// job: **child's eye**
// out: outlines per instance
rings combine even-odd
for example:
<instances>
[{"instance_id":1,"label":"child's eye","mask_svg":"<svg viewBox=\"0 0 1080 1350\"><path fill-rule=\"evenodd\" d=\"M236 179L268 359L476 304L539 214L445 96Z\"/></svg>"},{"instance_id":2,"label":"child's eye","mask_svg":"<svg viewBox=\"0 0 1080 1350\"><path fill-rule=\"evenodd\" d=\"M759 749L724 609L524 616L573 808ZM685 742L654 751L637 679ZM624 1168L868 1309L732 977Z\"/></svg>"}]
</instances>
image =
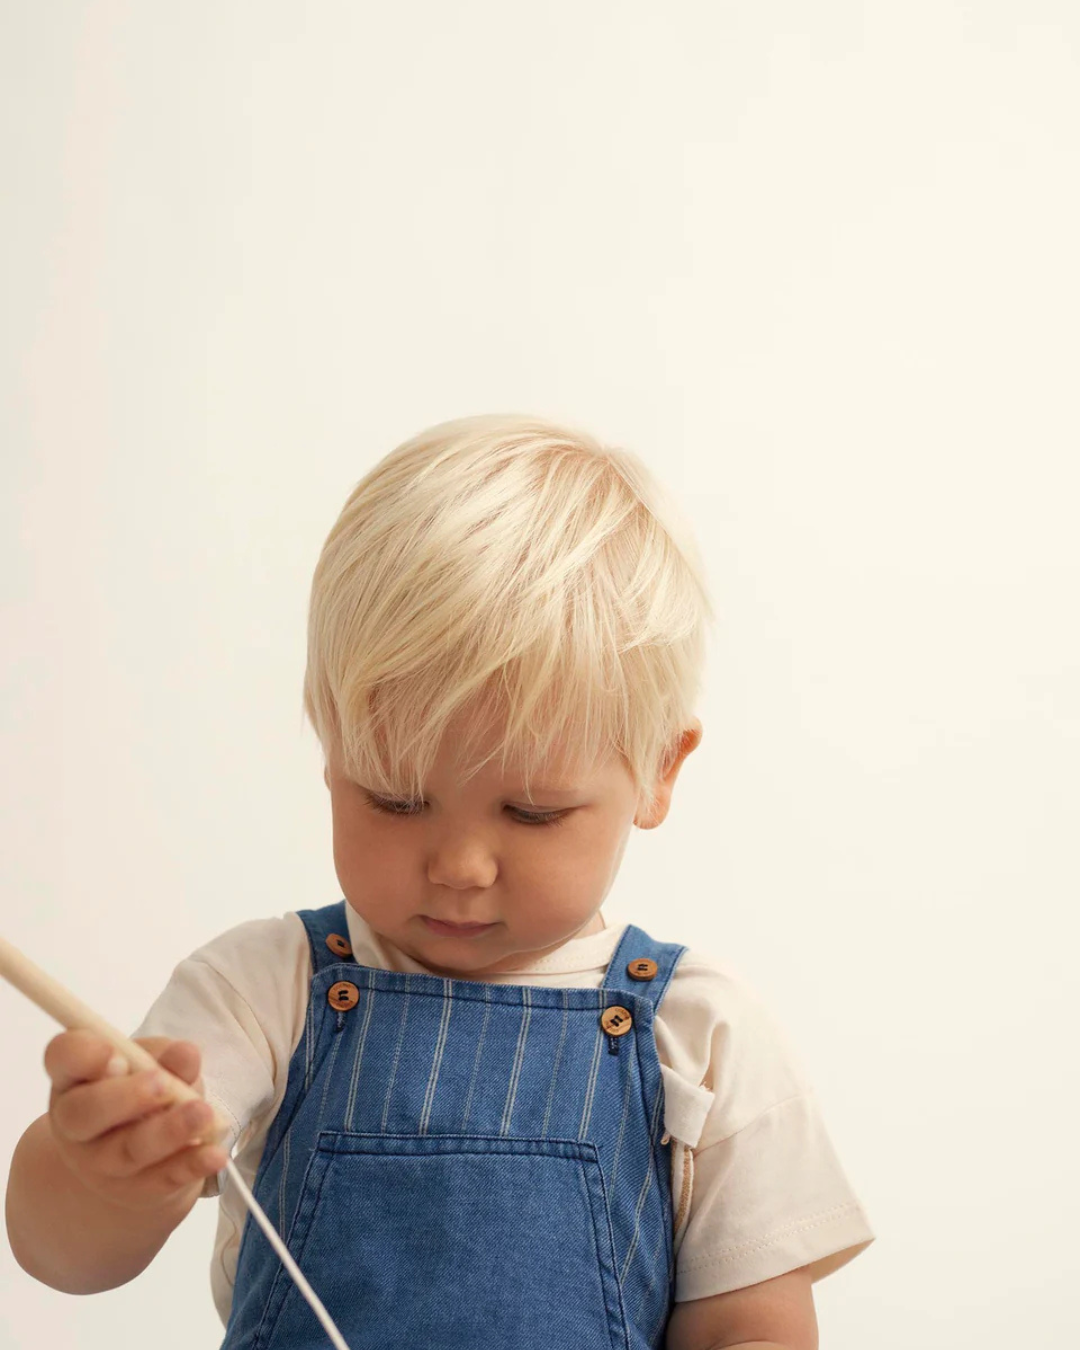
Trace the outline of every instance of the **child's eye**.
<instances>
[{"instance_id":1,"label":"child's eye","mask_svg":"<svg viewBox=\"0 0 1080 1350\"><path fill-rule=\"evenodd\" d=\"M380 812L397 816L412 816L419 813L412 808L416 803L394 801L377 797L370 793L364 793L371 806ZM511 807L519 823L538 826L556 825L563 822L567 812L533 814Z\"/></svg>"}]
</instances>

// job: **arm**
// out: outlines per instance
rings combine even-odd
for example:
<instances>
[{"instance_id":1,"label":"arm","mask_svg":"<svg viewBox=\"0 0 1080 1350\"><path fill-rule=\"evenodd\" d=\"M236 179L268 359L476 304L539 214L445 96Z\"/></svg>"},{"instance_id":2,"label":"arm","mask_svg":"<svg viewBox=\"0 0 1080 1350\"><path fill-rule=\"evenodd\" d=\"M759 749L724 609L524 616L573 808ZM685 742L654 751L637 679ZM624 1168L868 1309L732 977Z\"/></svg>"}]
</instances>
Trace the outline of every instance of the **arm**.
<instances>
[{"instance_id":1,"label":"arm","mask_svg":"<svg viewBox=\"0 0 1080 1350\"><path fill-rule=\"evenodd\" d=\"M53 1288L69 1294L89 1294L111 1289L130 1281L148 1265L195 1202L202 1183L191 1185L179 1204L136 1212L116 1205L90 1191L64 1163L57 1150L46 1114L34 1121L21 1137L13 1156L7 1193L6 1218L10 1245L17 1262L28 1274Z\"/></svg>"},{"instance_id":2,"label":"arm","mask_svg":"<svg viewBox=\"0 0 1080 1350\"><path fill-rule=\"evenodd\" d=\"M665 1350L819 1350L818 1329L809 1269L804 1267L754 1285L705 1298L676 1303L667 1327Z\"/></svg>"}]
</instances>

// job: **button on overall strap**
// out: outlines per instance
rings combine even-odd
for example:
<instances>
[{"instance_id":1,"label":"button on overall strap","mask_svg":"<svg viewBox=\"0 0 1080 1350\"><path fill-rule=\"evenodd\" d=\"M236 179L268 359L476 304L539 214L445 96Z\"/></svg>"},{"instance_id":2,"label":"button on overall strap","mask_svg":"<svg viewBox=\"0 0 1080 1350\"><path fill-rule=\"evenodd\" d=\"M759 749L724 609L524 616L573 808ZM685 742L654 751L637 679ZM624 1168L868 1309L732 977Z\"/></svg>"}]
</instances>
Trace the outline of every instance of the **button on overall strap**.
<instances>
[{"instance_id":1,"label":"button on overall strap","mask_svg":"<svg viewBox=\"0 0 1080 1350\"><path fill-rule=\"evenodd\" d=\"M346 916L346 902L342 900L319 909L297 911L306 929L311 949L313 974L331 965L354 961Z\"/></svg>"},{"instance_id":2,"label":"button on overall strap","mask_svg":"<svg viewBox=\"0 0 1080 1350\"><path fill-rule=\"evenodd\" d=\"M609 991L621 991L649 1000L655 1012L667 988L679 960L687 948L678 944L658 942L642 929L630 923L626 928L616 948L604 977L602 988Z\"/></svg>"}]
</instances>

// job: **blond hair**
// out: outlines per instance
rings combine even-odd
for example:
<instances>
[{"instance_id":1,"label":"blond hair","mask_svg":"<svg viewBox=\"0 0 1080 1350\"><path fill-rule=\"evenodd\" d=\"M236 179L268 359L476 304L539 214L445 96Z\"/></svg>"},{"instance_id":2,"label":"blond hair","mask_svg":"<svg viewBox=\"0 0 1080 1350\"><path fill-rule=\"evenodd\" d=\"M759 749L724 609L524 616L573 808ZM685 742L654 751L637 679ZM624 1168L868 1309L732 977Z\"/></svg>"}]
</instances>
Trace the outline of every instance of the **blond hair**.
<instances>
[{"instance_id":1,"label":"blond hair","mask_svg":"<svg viewBox=\"0 0 1080 1350\"><path fill-rule=\"evenodd\" d=\"M441 422L397 446L355 486L325 542L311 582L304 709L327 755L335 747L349 776L385 796L418 802L449 720L460 710L476 710L458 750L466 782L494 756L480 754L485 715L499 719L502 769L513 759L524 774L526 792L561 737L568 738L574 763L591 769L613 754L621 755L649 809L655 804L654 786L692 719L703 678L706 622L715 622L696 545L680 513L637 457L576 429L531 416L490 414Z\"/></svg>"}]
</instances>

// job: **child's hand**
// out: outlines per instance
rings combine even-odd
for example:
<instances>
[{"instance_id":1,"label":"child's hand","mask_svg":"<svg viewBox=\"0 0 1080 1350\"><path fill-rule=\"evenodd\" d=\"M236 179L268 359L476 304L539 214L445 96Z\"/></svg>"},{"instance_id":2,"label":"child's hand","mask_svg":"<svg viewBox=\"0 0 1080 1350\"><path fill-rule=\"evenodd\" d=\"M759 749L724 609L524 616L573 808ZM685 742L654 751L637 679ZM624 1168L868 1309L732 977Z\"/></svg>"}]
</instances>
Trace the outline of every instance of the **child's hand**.
<instances>
[{"instance_id":1,"label":"child's hand","mask_svg":"<svg viewBox=\"0 0 1080 1350\"><path fill-rule=\"evenodd\" d=\"M52 1082L48 1116L56 1147L66 1165L92 1193L120 1207L135 1210L173 1206L191 1208L200 1193L205 1178L224 1168L227 1155L222 1147L201 1141L213 1117L206 1101L168 1104L168 1088L163 1096L154 1094L152 1071L108 1073L107 1066L116 1053L106 1041L85 1030L59 1033L45 1047L45 1068ZM199 1049L190 1042L154 1037L136 1039L161 1065L202 1093Z\"/></svg>"}]
</instances>

